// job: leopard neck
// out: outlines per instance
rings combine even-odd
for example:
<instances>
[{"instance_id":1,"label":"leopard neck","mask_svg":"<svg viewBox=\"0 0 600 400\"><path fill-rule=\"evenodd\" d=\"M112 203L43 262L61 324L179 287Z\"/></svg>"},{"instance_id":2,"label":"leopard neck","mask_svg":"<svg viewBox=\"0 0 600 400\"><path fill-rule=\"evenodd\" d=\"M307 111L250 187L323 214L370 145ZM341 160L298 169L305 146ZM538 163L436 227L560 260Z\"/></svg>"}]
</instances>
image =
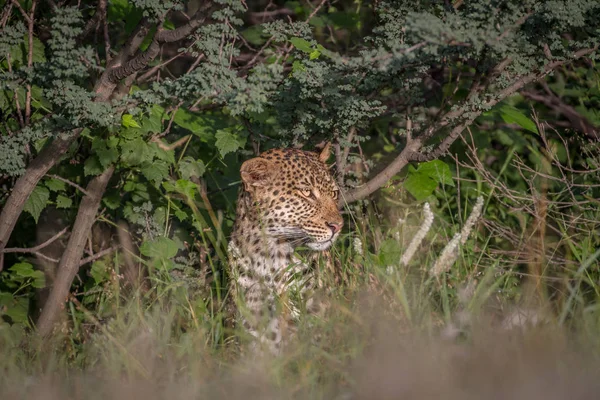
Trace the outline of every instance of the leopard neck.
<instances>
[{"instance_id":1,"label":"leopard neck","mask_svg":"<svg viewBox=\"0 0 600 400\"><path fill-rule=\"evenodd\" d=\"M260 215L255 210L256 205L253 200L251 194L246 191L242 190L238 198L236 213L237 217L232 230L231 240L241 254L240 255L254 259L261 259L265 260L270 259L279 267L288 265L293 258L294 248L288 241L268 236L261 227Z\"/></svg>"}]
</instances>

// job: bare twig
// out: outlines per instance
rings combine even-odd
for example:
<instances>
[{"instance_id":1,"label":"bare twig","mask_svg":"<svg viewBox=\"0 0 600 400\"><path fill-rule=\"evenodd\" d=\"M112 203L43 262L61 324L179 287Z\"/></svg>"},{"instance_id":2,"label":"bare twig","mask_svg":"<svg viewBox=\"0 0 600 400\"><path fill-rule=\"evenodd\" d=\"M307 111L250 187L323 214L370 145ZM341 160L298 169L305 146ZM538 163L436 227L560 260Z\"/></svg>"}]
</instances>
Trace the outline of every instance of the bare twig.
<instances>
[{"instance_id":1,"label":"bare twig","mask_svg":"<svg viewBox=\"0 0 600 400\"><path fill-rule=\"evenodd\" d=\"M84 188L77 184L69 180L58 175L52 174L47 174L46 176L63 182L75 188L85 195L89 195Z\"/></svg>"},{"instance_id":2,"label":"bare twig","mask_svg":"<svg viewBox=\"0 0 600 400\"><path fill-rule=\"evenodd\" d=\"M46 247L58 239L68 231L69 227L65 227L65 228L44 242L34 247L28 248L6 248L2 251L5 253L37 253L42 249Z\"/></svg>"},{"instance_id":3,"label":"bare twig","mask_svg":"<svg viewBox=\"0 0 600 400\"><path fill-rule=\"evenodd\" d=\"M106 255L111 253L119 249L120 248L119 244L114 246L110 247L103 250L95 254L90 256L83 259L79 262L78 267L80 267L103 257Z\"/></svg>"}]
</instances>

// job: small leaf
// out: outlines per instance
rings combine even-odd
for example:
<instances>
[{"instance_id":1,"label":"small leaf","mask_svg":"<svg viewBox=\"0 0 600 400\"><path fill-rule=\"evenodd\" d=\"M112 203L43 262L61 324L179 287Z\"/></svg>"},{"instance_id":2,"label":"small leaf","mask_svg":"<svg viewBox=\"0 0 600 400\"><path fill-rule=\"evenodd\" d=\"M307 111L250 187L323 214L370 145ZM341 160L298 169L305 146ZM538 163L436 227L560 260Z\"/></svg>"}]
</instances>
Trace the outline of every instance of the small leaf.
<instances>
[{"instance_id":1,"label":"small leaf","mask_svg":"<svg viewBox=\"0 0 600 400\"><path fill-rule=\"evenodd\" d=\"M231 152L234 152L243 146L235 135L227 131L223 130L219 130L215 135L216 139L216 146L220 153L222 157Z\"/></svg>"},{"instance_id":2,"label":"small leaf","mask_svg":"<svg viewBox=\"0 0 600 400\"><path fill-rule=\"evenodd\" d=\"M66 209L71 207L73 203L71 199L65 196L59 194L56 199L56 207L60 209Z\"/></svg>"},{"instance_id":3,"label":"small leaf","mask_svg":"<svg viewBox=\"0 0 600 400\"><path fill-rule=\"evenodd\" d=\"M301 51L306 53L310 53L313 51L311 43L304 39L297 37L291 37L290 41L294 47Z\"/></svg>"},{"instance_id":4,"label":"small leaf","mask_svg":"<svg viewBox=\"0 0 600 400\"><path fill-rule=\"evenodd\" d=\"M45 184L48 189L53 192L62 191L66 190L66 183L60 180L54 178L50 178L45 181Z\"/></svg>"},{"instance_id":5,"label":"small leaf","mask_svg":"<svg viewBox=\"0 0 600 400\"><path fill-rule=\"evenodd\" d=\"M50 195L49 191L46 187L37 185L26 202L23 210L32 215L37 224L39 217L41 213L48 203Z\"/></svg>"},{"instance_id":6,"label":"small leaf","mask_svg":"<svg viewBox=\"0 0 600 400\"><path fill-rule=\"evenodd\" d=\"M321 54L321 52L317 50L315 50L310 53L309 58L311 60L318 59Z\"/></svg>"},{"instance_id":7,"label":"small leaf","mask_svg":"<svg viewBox=\"0 0 600 400\"><path fill-rule=\"evenodd\" d=\"M165 237L160 237L154 240L145 242L140 246L140 253L145 256L151 258L157 258L168 259L174 257L177 253L179 249L176 243L172 239Z\"/></svg>"},{"instance_id":8,"label":"small leaf","mask_svg":"<svg viewBox=\"0 0 600 400\"><path fill-rule=\"evenodd\" d=\"M416 172L411 174L407 177L403 183L403 187L418 201L424 200L426 198L431 195L436 188L439 183L436 182L427 175Z\"/></svg>"},{"instance_id":9,"label":"small leaf","mask_svg":"<svg viewBox=\"0 0 600 400\"><path fill-rule=\"evenodd\" d=\"M98 261L93 262L90 270L90 274L94 280L96 286L97 285L107 280L110 276L108 266L105 262L101 260L96 260Z\"/></svg>"},{"instance_id":10,"label":"small leaf","mask_svg":"<svg viewBox=\"0 0 600 400\"><path fill-rule=\"evenodd\" d=\"M179 163L179 170L180 174L183 179L188 180L193 177L201 177L204 173L206 169L204 164L202 160L195 160L189 156L184 157Z\"/></svg>"},{"instance_id":11,"label":"small leaf","mask_svg":"<svg viewBox=\"0 0 600 400\"><path fill-rule=\"evenodd\" d=\"M534 133L539 134L536 126L534 122L520 110L514 107L507 105L503 105L500 109L501 116L503 120L507 123L514 123L518 125L524 129L530 131Z\"/></svg>"},{"instance_id":12,"label":"small leaf","mask_svg":"<svg viewBox=\"0 0 600 400\"><path fill-rule=\"evenodd\" d=\"M132 115L130 114L123 114L122 116L122 120L121 122L122 126L129 128L141 128L141 126L134 120Z\"/></svg>"},{"instance_id":13,"label":"small leaf","mask_svg":"<svg viewBox=\"0 0 600 400\"><path fill-rule=\"evenodd\" d=\"M87 159L84 163L84 175L87 176L93 175L94 176L101 174L104 170L104 169L101 164L97 157L98 156L93 155Z\"/></svg>"}]
</instances>

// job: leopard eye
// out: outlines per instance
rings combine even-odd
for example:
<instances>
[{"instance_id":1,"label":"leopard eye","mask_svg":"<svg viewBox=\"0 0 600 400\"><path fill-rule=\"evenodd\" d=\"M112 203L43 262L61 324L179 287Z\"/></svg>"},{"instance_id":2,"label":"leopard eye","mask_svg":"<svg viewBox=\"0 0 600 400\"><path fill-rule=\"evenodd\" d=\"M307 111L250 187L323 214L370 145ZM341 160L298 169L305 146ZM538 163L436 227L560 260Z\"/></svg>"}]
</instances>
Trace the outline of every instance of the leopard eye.
<instances>
[{"instance_id":1,"label":"leopard eye","mask_svg":"<svg viewBox=\"0 0 600 400\"><path fill-rule=\"evenodd\" d=\"M311 190L309 189L300 189L300 192L302 196L307 197L313 197L313 194Z\"/></svg>"}]
</instances>

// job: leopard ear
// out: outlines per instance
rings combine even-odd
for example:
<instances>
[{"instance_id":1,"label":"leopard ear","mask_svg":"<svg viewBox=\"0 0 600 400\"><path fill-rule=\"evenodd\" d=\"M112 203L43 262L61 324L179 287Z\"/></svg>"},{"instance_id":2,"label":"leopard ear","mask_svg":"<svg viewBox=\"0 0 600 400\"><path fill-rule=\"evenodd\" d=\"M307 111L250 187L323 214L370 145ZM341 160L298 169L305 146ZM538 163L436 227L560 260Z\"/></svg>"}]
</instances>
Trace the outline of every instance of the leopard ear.
<instances>
[{"instance_id":1,"label":"leopard ear","mask_svg":"<svg viewBox=\"0 0 600 400\"><path fill-rule=\"evenodd\" d=\"M319 160L324 163L326 163L330 156L330 154L331 142L327 142L321 151L319 155Z\"/></svg>"},{"instance_id":2,"label":"leopard ear","mask_svg":"<svg viewBox=\"0 0 600 400\"><path fill-rule=\"evenodd\" d=\"M246 190L250 189L250 187L265 186L270 183L277 173L277 164L272 161L259 157L258 157L245 161L242 165L240 169L242 181Z\"/></svg>"}]
</instances>

